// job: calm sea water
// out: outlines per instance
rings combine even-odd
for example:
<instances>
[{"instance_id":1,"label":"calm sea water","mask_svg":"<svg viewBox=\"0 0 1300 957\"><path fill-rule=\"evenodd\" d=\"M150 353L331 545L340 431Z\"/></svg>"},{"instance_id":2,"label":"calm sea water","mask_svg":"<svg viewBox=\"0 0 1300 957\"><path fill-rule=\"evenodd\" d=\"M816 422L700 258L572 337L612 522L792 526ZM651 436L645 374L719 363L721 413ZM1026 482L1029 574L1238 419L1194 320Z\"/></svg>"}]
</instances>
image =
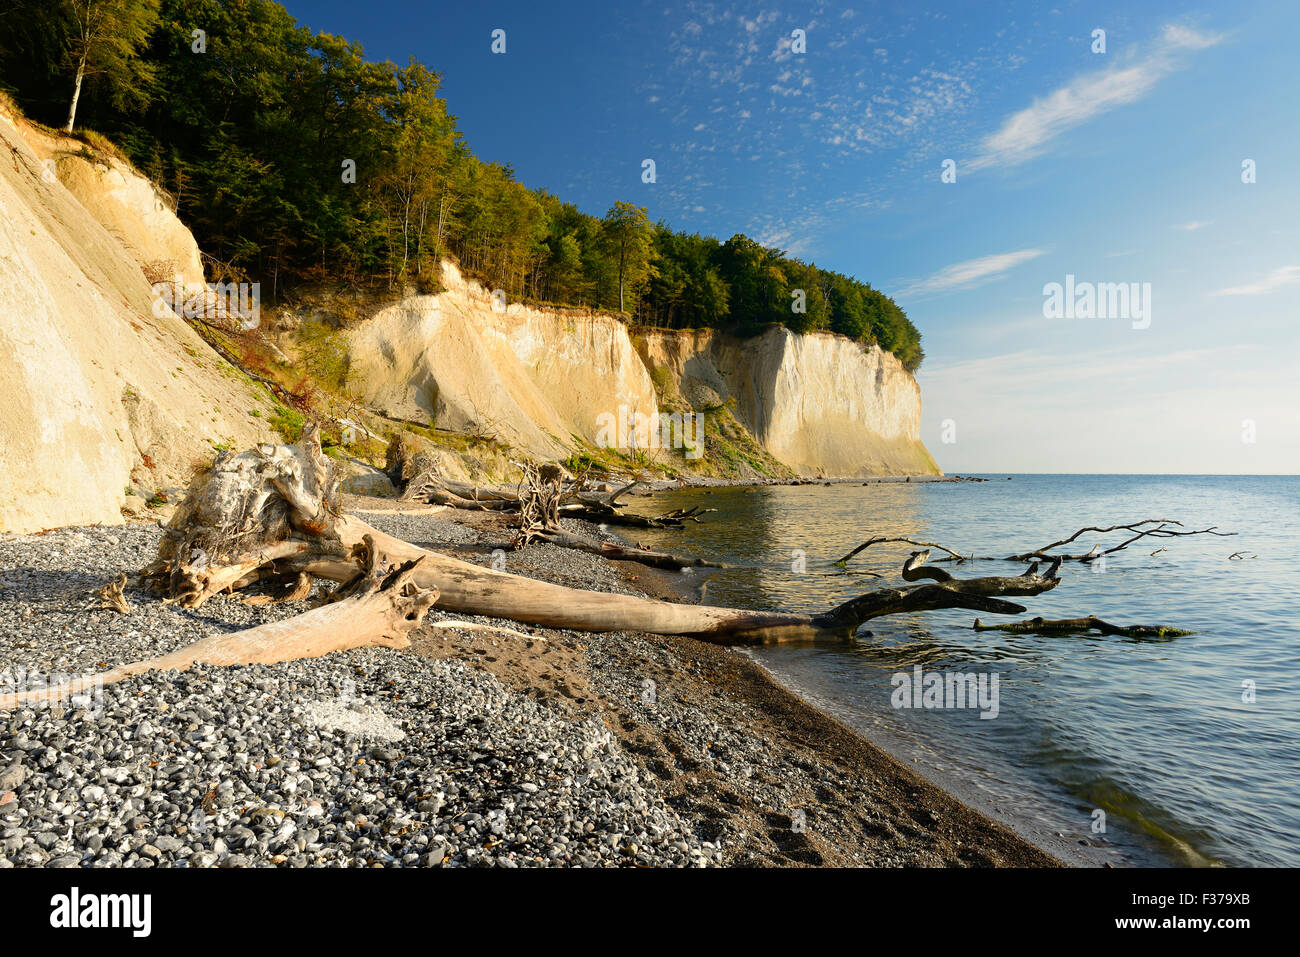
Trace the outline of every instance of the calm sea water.
<instances>
[{"instance_id":1,"label":"calm sea water","mask_svg":"<svg viewBox=\"0 0 1300 957\"><path fill-rule=\"evenodd\" d=\"M1230 538L1202 536L1136 543L1095 570L1072 562L1055 591L1024 600L1025 616L980 615L987 624L1035 616L1062 618L1092 614L1118 624L1164 624L1196 632L1192 636L1160 641L1104 637L1013 635L972 630L973 612L944 611L878 619L867 625L873 635L844 643L763 647L752 654L779 679L966 800L1028 835L1076 848L1085 863L1274 866L1300 862L1300 477L1017 475L980 483L895 483L673 491L634 505L644 512L701 503L719 510L682 531L636 533L636 540L683 553L719 558L738 567L683 577L714 604L816 611L883 583L864 574L875 571L892 584L910 546L876 545L850 563L847 575L831 563L868 536L903 536L941 542L965 553L1004 555L1048 544L1085 526L1159 518L1238 533ZM926 670L999 676L999 715L984 721L974 709L895 709L892 677L919 664ZM1022 566L985 561L947 567L960 577L1020 572ZM1089 533L1068 549L1079 553L1123 538ZM806 572L795 571L798 549L806 555ZM1229 560L1239 550L1256 557Z\"/></svg>"}]
</instances>

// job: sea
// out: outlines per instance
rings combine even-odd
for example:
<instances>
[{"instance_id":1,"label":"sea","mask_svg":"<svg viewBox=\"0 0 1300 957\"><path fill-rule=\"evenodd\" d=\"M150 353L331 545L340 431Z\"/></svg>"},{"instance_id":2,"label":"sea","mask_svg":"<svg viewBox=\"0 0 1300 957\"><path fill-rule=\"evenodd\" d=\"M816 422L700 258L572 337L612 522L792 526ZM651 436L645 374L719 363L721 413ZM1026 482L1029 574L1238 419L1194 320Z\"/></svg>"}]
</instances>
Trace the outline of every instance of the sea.
<instances>
[{"instance_id":1,"label":"sea","mask_svg":"<svg viewBox=\"0 0 1300 957\"><path fill-rule=\"evenodd\" d=\"M876 544L840 567L835 561L870 537L895 537L937 542L962 554L991 557L942 566L958 577L1017 574L1027 566L1002 559L1069 536L1080 528L1163 520L1186 532L1212 528L1218 533L1144 538L1093 563L1066 562L1055 590L1017 601L1028 609L1020 616L946 609L874 619L850 639L761 646L744 651L786 686L957 797L1073 863L1098 866L1298 866L1300 854L1300 476L989 474L981 482L865 482L672 490L633 500L632 509L648 514L697 505L713 509L682 529L636 530L636 541L676 553L719 560L731 567L683 572L679 584L708 604L816 612L874 588L903 584L898 572L914 545ZM988 625L1032 618L1077 618L1091 615L1118 625L1163 625L1193 634L1155 639L1091 634L1019 634L973 629L975 617ZM1132 532L1085 533L1061 551L1080 553L1121 543ZM985 697L920 693L936 681L974 689L981 679Z\"/></svg>"}]
</instances>

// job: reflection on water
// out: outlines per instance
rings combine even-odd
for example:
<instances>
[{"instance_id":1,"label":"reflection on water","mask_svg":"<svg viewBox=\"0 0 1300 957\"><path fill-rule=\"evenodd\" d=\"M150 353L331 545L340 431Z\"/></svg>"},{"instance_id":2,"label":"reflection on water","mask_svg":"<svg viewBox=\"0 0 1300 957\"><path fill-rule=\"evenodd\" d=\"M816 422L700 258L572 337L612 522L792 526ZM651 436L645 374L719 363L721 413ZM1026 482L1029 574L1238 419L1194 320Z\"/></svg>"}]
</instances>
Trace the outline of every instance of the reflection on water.
<instances>
[{"instance_id":1,"label":"reflection on water","mask_svg":"<svg viewBox=\"0 0 1300 957\"><path fill-rule=\"evenodd\" d=\"M648 512L700 503L719 510L682 530L637 532L637 539L655 547L720 559L737 567L694 577L708 603L817 612L880 585L894 583L909 545L875 545L841 571L830 563L869 536L902 536L937 541L969 553L999 555L1045 544L1083 527L1161 516L1239 532L1238 538L1197 537L1135 545L1109 558L1103 571L1068 564L1055 591L1023 600L1032 615L1061 618L1094 615L1119 623L1168 625L1195 630L1194 636L1162 641L972 631L973 612L942 611L874 620L858 641L758 648L755 657L796 690L924 770L968 801L1037 835L1061 835L1089 846L1090 861L1300 865L1300 703L1296 690L1300 652L1296 624L1300 585L1292 569L1300 522L1300 479L1293 477L1019 476L986 483L845 485L674 491L633 505ZM926 670L998 675L1001 701L997 719L981 721L975 709L894 709L891 676L920 664ZM1019 566L983 561L953 567L959 576L1005 574ZM1092 832L1097 810L1105 812L1106 833ZM1243 702L1243 682L1255 682L1256 699ZM1244 549L1258 558L1231 562L1229 554ZM1079 552L1104 539L1084 536Z\"/></svg>"}]
</instances>

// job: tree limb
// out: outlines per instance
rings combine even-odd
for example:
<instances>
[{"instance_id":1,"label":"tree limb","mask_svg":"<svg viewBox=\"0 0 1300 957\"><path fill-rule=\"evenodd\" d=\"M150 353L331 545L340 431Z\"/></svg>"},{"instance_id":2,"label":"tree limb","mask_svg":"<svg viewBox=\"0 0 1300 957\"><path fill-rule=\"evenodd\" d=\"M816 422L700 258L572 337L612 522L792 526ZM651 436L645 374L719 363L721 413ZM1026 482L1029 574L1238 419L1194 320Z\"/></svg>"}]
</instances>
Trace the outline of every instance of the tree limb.
<instances>
[{"instance_id":1,"label":"tree limb","mask_svg":"<svg viewBox=\"0 0 1300 957\"><path fill-rule=\"evenodd\" d=\"M1116 626L1093 616L1083 618L1050 620L1039 617L1023 621L996 625L985 625L978 617L972 626L975 631L999 631L1016 634L1074 634L1095 631L1101 634L1140 638L1169 638L1191 635L1195 632L1164 626Z\"/></svg>"},{"instance_id":2,"label":"tree limb","mask_svg":"<svg viewBox=\"0 0 1300 957\"><path fill-rule=\"evenodd\" d=\"M961 563L978 560L1001 560L1019 562L1056 559L1089 563L1105 555L1120 551L1144 537L1169 538L1208 534L1223 537L1236 535L1218 531L1216 526L1195 530L1183 529L1180 521L1148 519L1142 521L1105 527L1092 526L1080 529L1068 537L1036 549L1003 557L963 554L942 544L895 537L877 537L869 539L839 559L835 564L843 565L855 556L873 545L884 543L903 543L942 550L947 556L936 561ZM1123 529L1135 532L1133 536L1110 548L1104 548L1099 544L1085 554L1050 554L1051 550L1073 542L1086 532L1107 533Z\"/></svg>"}]
</instances>

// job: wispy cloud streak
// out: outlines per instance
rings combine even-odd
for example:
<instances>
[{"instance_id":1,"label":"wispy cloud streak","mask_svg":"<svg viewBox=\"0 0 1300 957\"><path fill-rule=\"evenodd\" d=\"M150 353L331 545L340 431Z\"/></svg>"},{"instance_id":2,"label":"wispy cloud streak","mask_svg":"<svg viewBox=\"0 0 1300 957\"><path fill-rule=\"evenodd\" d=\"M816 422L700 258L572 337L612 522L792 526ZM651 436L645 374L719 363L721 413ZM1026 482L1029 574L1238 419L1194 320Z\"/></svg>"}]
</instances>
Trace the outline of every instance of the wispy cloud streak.
<instances>
[{"instance_id":1,"label":"wispy cloud streak","mask_svg":"<svg viewBox=\"0 0 1300 957\"><path fill-rule=\"evenodd\" d=\"M1021 164L1045 153L1058 137L1113 109L1138 101L1149 93L1162 78L1184 66L1186 54L1207 48L1220 42L1223 36L1203 34L1182 26L1166 25L1148 55L1128 65L1085 74L1006 118L999 129L984 139L979 155L963 165L969 170Z\"/></svg>"},{"instance_id":2,"label":"wispy cloud streak","mask_svg":"<svg viewBox=\"0 0 1300 957\"><path fill-rule=\"evenodd\" d=\"M1300 282L1300 265L1292 265L1278 268L1274 270L1263 279L1254 283L1236 287L1227 288L1216 291L1214 295L1246 296L1263 295L1274 291L1279 288Z\"/></svg>"},{"instance_id":3,"label":"wispy cloud streak","mask_svg":"<svg viewBox=\"0 0 1300 957\"><path fill-rule=\"evenodd\" d=\"M986 256L953 264L924 279L913 281L898 291L897 296L915 297L969 288L1000 278L1012 268L1043 255L1044 249L1025 249Z\"/></svg>"}]
</instances>

